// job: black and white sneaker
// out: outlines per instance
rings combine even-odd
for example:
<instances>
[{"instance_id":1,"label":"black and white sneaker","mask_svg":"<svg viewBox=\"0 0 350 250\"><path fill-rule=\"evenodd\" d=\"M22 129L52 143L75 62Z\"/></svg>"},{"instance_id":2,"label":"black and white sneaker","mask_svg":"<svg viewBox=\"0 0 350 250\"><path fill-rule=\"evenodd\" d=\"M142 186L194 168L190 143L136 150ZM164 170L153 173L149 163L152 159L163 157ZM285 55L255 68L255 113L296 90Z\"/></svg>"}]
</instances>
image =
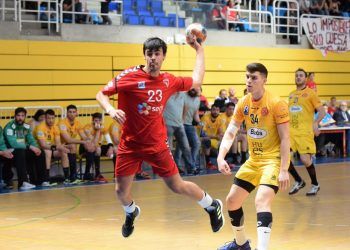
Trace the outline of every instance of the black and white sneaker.
<instances>
[{"instance_id":1,"label":"black and white sneaker","mask_svg":"<svg viewBox=\"0 0 350 250\"><path fill-rule=\"evenodd\" d=\"M306 184L303 179L301 182L295 182L290 191L289 190L289 195L295 194L301 189L305 187Z\"/></svg>"},{"instance_id":2,"label":"black and white sneaker","mask_svg":"<svg viewBox=\"0 0 350 250\"><path fill-rule=\"evenodd\" d=\"M134 229L134 220L138 218L140 214L141 210L139 206L136 205L135 207L135 211L132 213L127 213L126 215L125 222L122 227L122 234L124 237L128 237L133 233Z\"/></svg>"},{"instance_id":3,"label":"black and white sneaker","mask_svg":"<svg viewBox=\"0 0 350 250\"><path fill-rule=\"evenodd\" d=\"M223 206L221 200L217 199L215 199L211 205L205 209L208 213L210 217L210 221L213 233L214 232L218 232L224 225L224 221L223 210L222 211Z\"/></svg>"}]
</instances>

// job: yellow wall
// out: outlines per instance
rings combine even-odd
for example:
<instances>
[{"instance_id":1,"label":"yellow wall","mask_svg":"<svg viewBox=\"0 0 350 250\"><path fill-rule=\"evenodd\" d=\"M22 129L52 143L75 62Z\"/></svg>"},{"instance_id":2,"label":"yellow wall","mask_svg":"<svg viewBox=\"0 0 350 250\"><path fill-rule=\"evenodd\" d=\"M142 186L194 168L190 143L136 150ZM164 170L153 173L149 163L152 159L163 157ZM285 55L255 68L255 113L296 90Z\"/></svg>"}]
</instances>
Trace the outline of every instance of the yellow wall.
<instances>
[{"instance_id":1,"label":"yellow wall","mask_svg":"<svg viewBox=\"0 0 350 250\"><path fill-rule=\"evenodd\" d=\"M142 56L142 45L136 45L104 43L33 41L17 41L1 40L0 45L0 106L66 105L72 103L77 105L90 104L96 104L94 97L98 90L115 75L125 68L144 62ZM316 72L316 81L318 85L318 92L322 100L327 100L334 95L339 99L350 99L350 53L336 54L331 53L324 58L320 52L315 50L274 48L224 47L207 46L206 51L206 72L203 89L206 96L211 100L217 96L220 89L232 86L236 88L239 97L243 93L245 78L245 65L251 62L260 62L266 65L269 71L268 88L281 96L286 97L294 88L294 72L297 68L301 67L308 71ZM194 64L195 52L188 46L171 45L168 49L168 54L163 69L177 75L190 75Z\"/></svg>"}]
</instances>

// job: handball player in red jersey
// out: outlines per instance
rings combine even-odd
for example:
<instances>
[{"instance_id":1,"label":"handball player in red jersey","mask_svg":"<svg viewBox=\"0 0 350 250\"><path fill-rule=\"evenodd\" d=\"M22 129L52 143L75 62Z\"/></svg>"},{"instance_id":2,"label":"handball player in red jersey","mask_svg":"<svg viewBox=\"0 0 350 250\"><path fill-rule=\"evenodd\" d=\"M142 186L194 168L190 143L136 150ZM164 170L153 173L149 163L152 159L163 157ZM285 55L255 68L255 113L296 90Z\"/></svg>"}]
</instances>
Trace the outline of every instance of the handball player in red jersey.
<instances>
[{"instance_id":1,"label":"handball player in red jersey","mask_svg":"<svg viewBox=\"0 0 350 250\"><path fill-rule=\"evenodd\" d=\"M115 169L116 181L116 194L122 205L126 214L125 222L122 227L122 236L127 237L133 233L134 227L134 221L140 214L140 208L131 197L131 187L135 174L139 171L143 160L152 166L154 173L159 175L173 192L190 197L195 200L208 212L213 233L223 228L224 220L222 213L222 201L213 198L194 183L183 180L180 176L167 142L166 127L163 118L163 113L166 103L170 96L179 91L187 91L192 88L196 88L201 86L205 72L204 49L195 39L190 45L196 52L196 59L192 77L176 77L166 72L161 72L161 66L166 57L167 47L164 41L156 37L146 39L143 45L143 53L146 65L135 66L125 70L112 80L97 94L96 99L109 115L122 125L122 133L119 145ZM109 103L109 96L118 94L118 110Z\"/></svg>"}]
</instances>

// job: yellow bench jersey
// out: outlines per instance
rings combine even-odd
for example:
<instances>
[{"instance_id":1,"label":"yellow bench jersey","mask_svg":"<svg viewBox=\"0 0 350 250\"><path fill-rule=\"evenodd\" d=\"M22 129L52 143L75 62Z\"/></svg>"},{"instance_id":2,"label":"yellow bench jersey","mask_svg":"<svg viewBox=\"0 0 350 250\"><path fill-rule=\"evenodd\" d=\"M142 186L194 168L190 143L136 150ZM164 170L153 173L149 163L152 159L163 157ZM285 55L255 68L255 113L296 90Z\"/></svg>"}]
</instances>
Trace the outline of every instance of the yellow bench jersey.
<instances>
[{"instance_id":1,"label":"yellow bench jersey","mask_svg":"<svg viewBox=\"0 0 350 250\"><path fill-rule=\"evenodd\" d=\"M65 134L65 133L69 134L71 138L76 138L79 134L79 130L83 129L82 128L82 126L80 122L76 119L75 119L73 124L72 125L68 119L69 118L61 119L58 125L59 129L61 134ZM62 140L64 143L63 137Z\"/></svg>"},{"instance_id":2,"label":"yellow bench jersey","mask_svg":"<svg viewBox=\"0 0 350 250\"><path fill-rule=\"evenodd\" d=\"M223 133L225 132L229 124L230 123L233 116L229 117L228 117L226 113L221 113L218 118L219 119L221 119L221 128Z\"/></svg>"},{"instance_id":3,"label":"yellow bench jersey","mask_svg":"<svg viewBox=\"0 0 350 250\"><path fill-rule=\"evenodd\" d=\"M219 134L219 129L220 129L222 125L221 120L219 116L214 120L216 121L212 121L210 112L208 113L206 113L201 119L202 124L203 122L203 126L202 130L206 135L215 136Z\"/></svg>"},{"instance_id":4,"label":"yellow bench jersey","mask_svg":"<svg viewBox=\"0 0 350 250\"><path fill-rule=\"evenodd\" d=\"M89 124L85 125L83 129L87 137L88 136L90 138L94 138L96 134L96 130L95 129L92 125L93 124ZM101 144L102 142L102 135L104 135L108 133L108 128L107 128L103 126L101 129L101 131L98 139L97 144Z\"/></svg>"},{"instance_id":5,"label":"yellow bench jersey","mask_svg":"<svg viewBox=\"0 0 350 250\"><path fill-rule=\"evenodd\" d=\"M281 124L289 121L288 107L287 103L283 101L266 90L263 96L259 101L253 101L251 94L244 96L238 103L235 109L233 120L239 122L245 121L246 124L248 141L250 158L255 159L280 158L280 140L277 128L277 124Z\"/></svg>"},{"instance_id":6,"label":"yellow bench jersey","mask_svg":"<svg viewBox=\"0 0 350 250\"><path fill-rule=\"evenodd\" d=\"M36 126L33 132L34 137L37 141L40 139L45 140L48 145L55 145L55 138L58 137L59 139L60 135L59 129L57 125L51 126L53 127L48 127L45 121Z\"/></svg>"},{"instance_id":7,"label":"yellow bench jersey","mask_svg":"<svg viewBox=\"0 0 350 250\"><path fill-rule=\"evenodd\" d=\"M313 129L314 113L315 109L322 105L315 91L307 87L302 90L296 90L290 93L289 98L290 125L290 131L291 137L298 135L309 135L313 137Z\"/></svg>"},{"instance_id":8,"label":"yellow bench jersey","mask_svg":"<svg viewBox=\"0 0 350 250\"><path fill-rule=\"evenodd\" d=\"M113 138L114 136L120 140L121 132L121 126L118 122L114 122L114 120L110 125L109 129L109 133Z\"/></svg>"}]
</instances>

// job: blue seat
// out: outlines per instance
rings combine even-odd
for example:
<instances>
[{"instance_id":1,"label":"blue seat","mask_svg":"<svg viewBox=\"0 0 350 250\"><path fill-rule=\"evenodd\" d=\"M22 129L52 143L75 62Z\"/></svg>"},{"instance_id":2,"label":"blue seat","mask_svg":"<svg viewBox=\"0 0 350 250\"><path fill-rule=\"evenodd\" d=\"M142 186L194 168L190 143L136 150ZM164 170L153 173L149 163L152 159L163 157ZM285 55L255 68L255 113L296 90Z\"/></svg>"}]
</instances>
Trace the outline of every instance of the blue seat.
<instances>
[{"instance_id":1,"label":"blue seat","mask_svg":"<svg viewBox=\"0 0 350 250\"><path fill-rule=\"evenodd\" d=\"M142 23L147 26L155 26L156 22L155 24L155 18L151 16L142 16L144 17L139 17L143 19Z\"/></svg>"},{"instance_id":2,"label":"blue seat","mask_svg":"<svg viewBox=\"0 0 350 250\"><path fill-rule=\"evenodd\" d=\"M138 16L152 16L150 12L146 10L139 10L138 14L140 15Z\"/></svg>"},{"instance_id":3,"label":"blue seat","mask_svg":"<svg viewBox=\"0 0 350 250\"><path fill-rule=\"evenodd\" d=\"M159 26L166 27L170 27L170 19L167 17L159 17Z\"/></svg>"},{"instance_id":4,"label":"blue seat","mask_svg":"<svg viewBox=\"0 0 350 250\"><path fill-rule=\"evenodd\" d=\"M185 18L180 18L179 16L178 21L178 27L183 28L185 27Z\"/></svg>"},{"instance_id":5,"label":"blue seat","mask_svg":"<svg viewBox=\"0 0 350 250\"><path fill-rule=\"evenodd\" d=\"M115 2L110 2L109 5L109 11L117 11L118 10L117 3Z\"/></svg>"},{"instance_id":6,"label":"blue seat","mask_svg":"<svg viewBox=\"0 0 350 250\"><path fill-rule=\"evenodd\" d=\"M123 9L126 10L132 10L134 6L132 1L130 0L123 0Z\"/></svg>"},{"instance_id":7,"label":"blue seat","mask_svg":"<svg viewBox=\"0 0 350 250\"><path fill-rule=\"evenodd\" d=\"M128 10L124 9L123 11L123 15L136 15L135 11L133 10Z\"/></svg>"},{"instance_id":8,"label":"blue seat","mask_svg":"<svg viewBox=\"0 0 350 250\"><path fill-rule=\"evenodd\" d=\"M152 12L163 12L163 10L162 1L156 1L154 0L150 2L150 8Z\"/></svg>"},{"instance_id":9,"label":"blue seat","mask_svg":"<svg viewBox=\"0 0 350 250\"><path fill-rule=\"evenodd\" d=\"M138 0L137 3L137 7L138 11L144 10L148 10L148 4L147 0Z\"/></svg>"},{"instance_id":10,"label":"blue seat","mask_svg":"<svg viewBox=\"0 0 350 250\"><path fill-rule=\"evenodd\" d=\"M127 24L134 25L139 25L140 23L139 16L135 15L129 15L126 21Z\"/></svg>"},{"instance_id":11,"label":"blue seat","mask_svg":"<svg viewBox=\"0 0 350 250\"><path fill-rule=\"evenodd\" d=\"M165 12L153 12L153 16L156 17L165 17Z\"/></svg>"}]
</instances>

